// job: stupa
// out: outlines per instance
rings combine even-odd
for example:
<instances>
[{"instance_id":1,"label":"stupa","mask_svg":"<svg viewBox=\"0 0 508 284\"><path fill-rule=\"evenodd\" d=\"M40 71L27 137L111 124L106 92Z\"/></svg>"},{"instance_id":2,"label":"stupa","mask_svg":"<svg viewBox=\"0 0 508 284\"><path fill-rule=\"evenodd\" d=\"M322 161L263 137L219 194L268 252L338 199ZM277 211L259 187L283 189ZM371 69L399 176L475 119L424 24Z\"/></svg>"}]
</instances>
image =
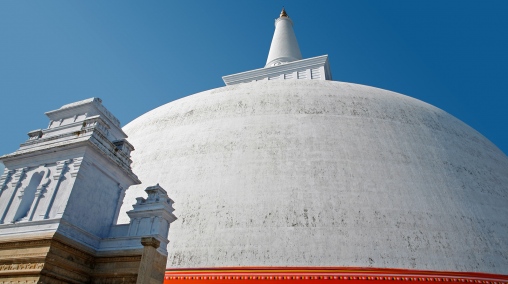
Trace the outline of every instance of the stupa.
<instances>
[{"instance_id":1,"label":"stupa","mask_svg":"<svg viewBox=\"0 0 508 284\"><path fill-rule=\"evenodd\" d=\"M508 157L478 132L444 111L412 97L369 86L333 81L327 55L303 59L293 29L293 22L284 10L275 21L275 31L265 67L223 77L227 86L198 93L169 103L142 115L123 128L137 151L132 154L133 169L144 183L158 183L171 190L178 218L170 229L166 281L204 282L221 280L230 282L283 280L290 281L459 281L488 283L508 282ZM145 185L134 185L127 192L127 197L138 195Z\"/></svg>"}]
</instances>

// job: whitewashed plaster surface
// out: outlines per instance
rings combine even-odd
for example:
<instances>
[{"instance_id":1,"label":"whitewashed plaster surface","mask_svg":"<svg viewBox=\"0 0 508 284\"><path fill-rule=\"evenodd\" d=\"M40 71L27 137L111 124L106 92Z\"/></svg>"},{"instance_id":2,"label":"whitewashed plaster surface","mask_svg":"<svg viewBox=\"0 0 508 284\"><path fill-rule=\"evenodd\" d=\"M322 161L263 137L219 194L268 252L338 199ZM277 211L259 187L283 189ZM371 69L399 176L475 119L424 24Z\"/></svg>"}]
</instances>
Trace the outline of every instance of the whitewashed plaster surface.
<instances>
[{"instance_id":1,"label":"whitewashed plaster surface","mask_svg":"<svg viewBox=\"0 0 508 284\"><path fill-rule=\"evenodd\" d=\"M81 235L81 231L87 232L80 241L91 246L96 246L101 238L107 237L111 226L116 220L118 208L123 197L122 193L129 185L140 182L130 169L130 150L127 146L126 136L119 126L118 120L103 107L99 98L94 98L62 106L57 110L45 113L51 121L47 129L30 131L28 140L24 142L16 152L0 157L7 167L0 177L0 225L0 236L8 235L17 230L32 234L39 223L44 224L51 220L63 219L66 224L79 229L75 236ZM69 235L74 229L66 231ZM58 230L64 230L61 225Z\"/></svg>"},{"instance_id":2,"label":"whitewashed plaster surface","mask_svg":"<svg viewBox=\"0 0 508 284\"><path fill-rule=\"evenodd\" d=\"M176 219L172 212L172 202L160 185L147 188L148 200L138 196L134 210L127 213L132 216L130 224L119 226L115 225L120 207L126 190L130 185L141 183L130 169L130 153L134 148L125 140L126 136L121 129L119 122L108 110L103 107L99 98L92 98L66 105L57 110L45 113L50 120L49 128L29 132L29 138L16 152L0 157L6 167L0 177L0 239L10 239L22 237L28 238L37 234L58 232L97 251L123 251L144 249L140 241L142 236L152 236L158 239L162 244L158 249L161 253L166 254L167 235L170 223Z\"/></svg>"},{"instance_id":3,"label":"whitewashed plaster surface","mask_svg":"<svg viewBox=\"0 0 508 284\"><path fill-rule=\"evenodd\" d=\"M487 272L506 274L508 265L508 157L482 135L442 110L415 99L382 89L341 82L305 80L286 80L245 83L206 91L164 105L145 114L123 128L136 150L132 155L133 170L144 183L129 188L124 204L130 204L147 185L159 182L175 201L175 215L179 218L170 228L168 267L271 266L351 266Z\"/></svg>"}]
</instances>

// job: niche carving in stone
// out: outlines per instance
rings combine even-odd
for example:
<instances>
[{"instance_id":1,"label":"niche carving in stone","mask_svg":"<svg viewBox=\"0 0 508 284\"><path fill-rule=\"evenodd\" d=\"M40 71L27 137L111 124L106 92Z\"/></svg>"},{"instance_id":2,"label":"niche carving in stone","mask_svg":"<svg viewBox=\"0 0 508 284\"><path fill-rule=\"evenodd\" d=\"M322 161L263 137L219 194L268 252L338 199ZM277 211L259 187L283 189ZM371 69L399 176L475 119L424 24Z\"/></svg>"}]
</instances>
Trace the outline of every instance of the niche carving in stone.
<instances>
[{"instance_id":1,"label":"niche carving in stone","mask_svg":"<svg viewBox=\"0 0 508 284\"><path fill-rule=\"evenodd\" d=\"M36 172L32 175L29 183L27 187L20 192L21 193L19 197L21 200L12 222L17 222L26 217L27 217L28 213L35 198L35 195L37 188L41 182L41 181L44 176L44 171L39 171L41 172Z\"/></svg>"}]
</instances>

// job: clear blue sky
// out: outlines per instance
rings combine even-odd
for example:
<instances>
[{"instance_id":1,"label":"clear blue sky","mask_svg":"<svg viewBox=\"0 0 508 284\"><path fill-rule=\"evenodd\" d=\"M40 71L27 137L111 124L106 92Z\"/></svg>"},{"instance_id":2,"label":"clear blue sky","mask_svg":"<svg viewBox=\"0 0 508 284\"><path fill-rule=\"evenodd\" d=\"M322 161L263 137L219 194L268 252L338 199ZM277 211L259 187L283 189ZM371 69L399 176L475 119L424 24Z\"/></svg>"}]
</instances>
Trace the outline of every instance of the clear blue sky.
<instances>
[{"instance_id":1,"label":"clear blue sky","mask_svg":"<svg viewBox=\"0 0 508 284\"><path fill-rule=\"evenodd\" d=\"M58 108L64 104L92 97L102 97L104 105L114 113L124 125L140 115L160 105L200 91L223 86L221 76L263 67L265 62L274 28L273 24L283 5L295 23L295 30L304 58L329 54L334 80L358 83L396 91L432 104L452 114L480 132L508 154L507 114L508 100L508 1L409 1L405 0L373 1L279 1L204 1L11 1L3 0L0 4L0 155L12 152L27 138L26 133L31 130L46 127L48 122L43 113Z\"/></svg>"}]
</instances>

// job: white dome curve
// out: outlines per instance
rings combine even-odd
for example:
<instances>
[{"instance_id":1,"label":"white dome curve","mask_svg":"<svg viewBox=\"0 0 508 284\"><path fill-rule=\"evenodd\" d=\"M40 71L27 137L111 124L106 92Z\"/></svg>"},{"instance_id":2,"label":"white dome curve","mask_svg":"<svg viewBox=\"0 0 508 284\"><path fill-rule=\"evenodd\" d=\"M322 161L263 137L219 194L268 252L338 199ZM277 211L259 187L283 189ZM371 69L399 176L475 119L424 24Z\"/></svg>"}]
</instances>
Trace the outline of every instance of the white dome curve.
<instances>
[{"instance_id":1,"label":"white dome curve","mask_svg":"<svg viewBox=\"0 0 508 284\"><path fill-rule=\"evenodd\" d=\"M175 215L179 218L170 227L168 267L177 268L248 266L346 266L505 273L508 263L508 158L482 135L444 111L418 100L382 89L348 83L306 80L253 82L214 89L183 98L154 109L123 127L136 151L132 152L133 170L143 183L127 190L124 212L146 186L160 183L175 202Z\"/></svg>"}]
</instances>

